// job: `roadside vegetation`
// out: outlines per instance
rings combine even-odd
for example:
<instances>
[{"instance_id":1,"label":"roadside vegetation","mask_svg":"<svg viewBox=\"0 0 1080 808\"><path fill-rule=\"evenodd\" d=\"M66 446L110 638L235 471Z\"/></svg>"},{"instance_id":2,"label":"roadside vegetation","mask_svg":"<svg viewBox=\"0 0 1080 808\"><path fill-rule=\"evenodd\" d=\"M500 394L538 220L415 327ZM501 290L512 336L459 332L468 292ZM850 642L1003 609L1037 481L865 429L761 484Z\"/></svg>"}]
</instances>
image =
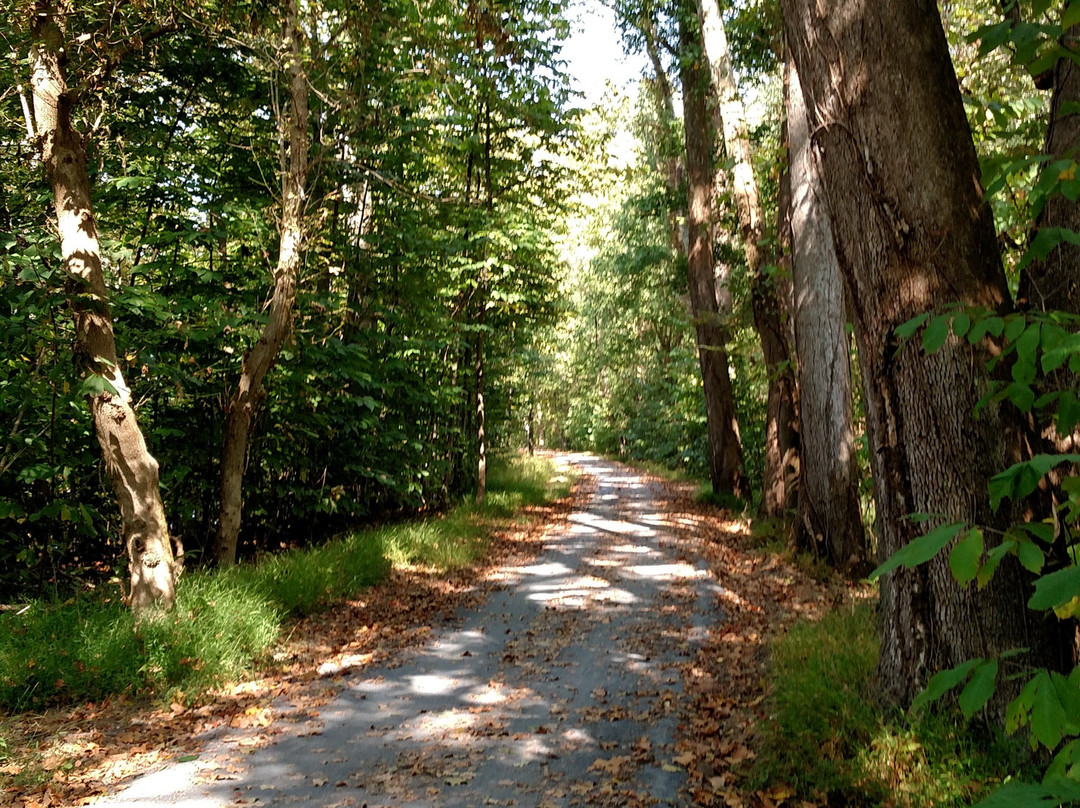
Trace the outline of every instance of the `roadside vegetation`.
<instances>
[{"instance_id":1,"label":"roadside vegetation","mask_svg":"<svg viewBox=\"0 0 1080 808\"><path fill-rule=\"evenodd\" d=\"M968 806L1005 779L1036 777L1037 769L1022 742L983 722L965 723L954 706L906 713L884 703L874 683L880 641L874 601L837 605L819 621L802 620L772 644L767 719L761 726L757 757L747 782L754 790L787 785L801 798L848 806L956 806Z\"/></svg>"},{"instance_id":2,"label":"roadside vegetation","mask_svg":"<svg viewBox=\"0 0 1080 808\"><path fill-rule=\"evenodd\" d=\"M524 508L566 495L571 481L547 459L516 456L499 461L492 470L488 497L482 506L470 501L428 518L348 532L321 546L291 550L218 571L199 570L186 575L174 610L136 620L122 604L118 588L107 588L62 601L29 600L0 614L0 710L12 713L60 704L99 700L112 694L136 693L164 696L177 689L194 694L251 672L267 655L290 619L318 612L384 579L395 565L416 565L444 571L466 567L481 558L495 532L513 523Z\"/></svg>"}]
</instances>

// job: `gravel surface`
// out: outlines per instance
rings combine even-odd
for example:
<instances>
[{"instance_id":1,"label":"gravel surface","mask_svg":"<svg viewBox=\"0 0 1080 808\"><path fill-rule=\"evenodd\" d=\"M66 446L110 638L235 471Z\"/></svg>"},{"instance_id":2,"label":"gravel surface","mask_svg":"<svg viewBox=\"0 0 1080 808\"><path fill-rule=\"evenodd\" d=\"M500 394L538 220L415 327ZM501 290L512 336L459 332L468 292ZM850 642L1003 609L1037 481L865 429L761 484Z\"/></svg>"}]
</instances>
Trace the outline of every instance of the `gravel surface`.
<instances>
[{"instance_id":1,"label":"gravel surface","mask_svg":"<svg viewBox=\"0 0 1080 808\"><path fill-rule=\"evenodd\" d=\"M595 481L588 500L548 534L542 555L530 564L498 569L500 586L481 608L460 613L452 626L436 629L428 643L384 664L342 672L342 690L327 703L286 716L275 744L245 749L245 730L230 729L209 738L199 756L145 776L98 806L212 808L220 806L342 806L384 808L463 806L671 806L688 804L685 769L673 750L687 698L682 689L682 668L690 662L707 626L719 623L718 587L702 563L681 557L678 540L665 531L654 488L634 470L587 455L563 456Z\"/></svg>"}]
</instances>

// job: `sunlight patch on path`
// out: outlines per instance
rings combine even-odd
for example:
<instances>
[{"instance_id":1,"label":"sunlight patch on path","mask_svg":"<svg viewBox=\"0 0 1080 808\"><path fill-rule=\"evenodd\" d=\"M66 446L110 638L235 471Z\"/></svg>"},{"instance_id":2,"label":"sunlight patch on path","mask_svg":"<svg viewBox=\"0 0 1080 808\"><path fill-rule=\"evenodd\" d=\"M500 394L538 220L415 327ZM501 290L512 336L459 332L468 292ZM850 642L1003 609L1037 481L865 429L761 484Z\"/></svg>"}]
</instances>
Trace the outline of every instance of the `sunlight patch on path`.
<instances>
[{"instance_id":1,"label":"sunlight patch on path","mask_svg":"<svg viewBox=\"0 0 1080 808\"><path fill-rule=\"evenodd\" d=\"M535 563L504 567L491 576L499 585L482 609L460 614L460 626L435 631L428 645L348 673L336 698L293 723L275 745L246 754L228 746L241 736L235 732L209 744L207 755L232 755L221 780L197 780L178 766L140 779L135 786L102 806L207 808L256 802L263 808L290 808L295 805L365 805L369 808L477 808L481 806L672 806L685 804L685 772L673 759L682 698L680 671L712 622L724 591L692 561L679 557L677 541L667 532L650 488L631 470L584 454L569 457L598 484L589 504L552 529Z\"/></svg>"}]
</instances>

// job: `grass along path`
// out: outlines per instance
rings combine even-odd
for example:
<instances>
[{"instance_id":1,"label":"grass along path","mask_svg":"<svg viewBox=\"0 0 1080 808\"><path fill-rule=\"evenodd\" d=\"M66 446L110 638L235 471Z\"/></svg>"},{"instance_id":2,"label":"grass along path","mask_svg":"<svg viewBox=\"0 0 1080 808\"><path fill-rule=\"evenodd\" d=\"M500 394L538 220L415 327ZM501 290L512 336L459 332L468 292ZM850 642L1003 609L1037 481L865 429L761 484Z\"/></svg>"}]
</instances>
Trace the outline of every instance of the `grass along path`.
<instances>
[{"instance_id":1,"label":"grass along path","mask_svg":"<svg viewBox=\"0 0 1080 808\"><path fill-rule=\"evenodd\" d=\"M0 690L8 701L0 722L0 804L43 806L84 804L163 761L192 753L195 735L223 726L250 726L259 744L273 738L275 717L267 706L278 696L296 691L300 705L315 704L333 692L335 672L385 658L399 649L422 641L431 628L463 604L483 597L483 570L503 558L534 553L540 527L567 511L572 478L567 468L540 457L521 458L492 472L486 506L466 504L444 516L351 534L324 547L272 557L257 565L244 565L223 574L197 573L184 576L177 613L138 634L119 604L89 598L57 604L32 604L23 614L5 613L0 628ZM54 705L41 711L13 711L36 702Z\"/></svg>"}]
</instances>

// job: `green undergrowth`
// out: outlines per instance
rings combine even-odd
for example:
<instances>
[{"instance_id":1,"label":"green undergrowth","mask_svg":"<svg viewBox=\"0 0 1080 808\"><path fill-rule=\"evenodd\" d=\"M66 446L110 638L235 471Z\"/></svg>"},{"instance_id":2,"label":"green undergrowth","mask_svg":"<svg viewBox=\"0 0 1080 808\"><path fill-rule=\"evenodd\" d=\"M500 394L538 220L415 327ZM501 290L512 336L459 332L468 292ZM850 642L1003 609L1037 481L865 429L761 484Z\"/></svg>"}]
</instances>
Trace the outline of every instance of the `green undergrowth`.
<instances>
[{"instance_id":1,"label":"green undergrowth","mask_svg":"<svg viewBox=\"0 0 1080 808\"><path fill-rule=\"evenodd\" d=\"M971 804L990 787L1011 775L1024 774L1030 764L1020 742L978 724L966 724L956 712L906 714L882 706L877 697L874 678L879 642L873 605L837 608L819 622L801 621L772 646L770 717L761 729L761 741L751 779L755 789L784 784L794 788L798 797L839 806L957 807Z\"/></svg>"},{"instance_id":2,"label":"green undergrowth","mask_svg":"<svg viewBox=\"0 0 1080 808\"><path fill-rule=\"evenodd\" d=\"M293 550L221 571L193 571L182 576L175 610L136 622L116 597L89 594L62 602L32 601L0 614L0 712L13 713L58 704L91 701L122 692L164 694L178 688L192 694L252 669L274 644L286 618L316 612L381 580L395 564L418 564L444 570L469 565L482 554L492 531L504 525L524 507L559 498L568 492L572 480L546 459L517 457L492 464L486 505L466 503L442 516L353 532L314 548Z\"/></svg>"},{"instance_id":3,"label":"green undergrowth","mask_svg":"<svg viewBox=\"0 0 1080 808\"><path fill-rule=\"evenodd\" d=\"M699 482L695 495L695 500L707 504L730 511L736 514L743 514L751 508L751 504L733 494L725 492L716 492L709 482Z\"/></svg>"},{"instance_id":4,"label":"green undergrowth","mask_svg":"<svg viewBox=\"0 0 1080 808\"><path fill-rule=\"evenodd\" d=\"M777 518L759 518L754 520L751 527L754 544L763 551L775 554L791 562L809 577L818 582L825 582L837 574L830 564L820 555L808 551L795 549L793 535L793 527L790 520Z\"/></svg>"}]
</instances>

